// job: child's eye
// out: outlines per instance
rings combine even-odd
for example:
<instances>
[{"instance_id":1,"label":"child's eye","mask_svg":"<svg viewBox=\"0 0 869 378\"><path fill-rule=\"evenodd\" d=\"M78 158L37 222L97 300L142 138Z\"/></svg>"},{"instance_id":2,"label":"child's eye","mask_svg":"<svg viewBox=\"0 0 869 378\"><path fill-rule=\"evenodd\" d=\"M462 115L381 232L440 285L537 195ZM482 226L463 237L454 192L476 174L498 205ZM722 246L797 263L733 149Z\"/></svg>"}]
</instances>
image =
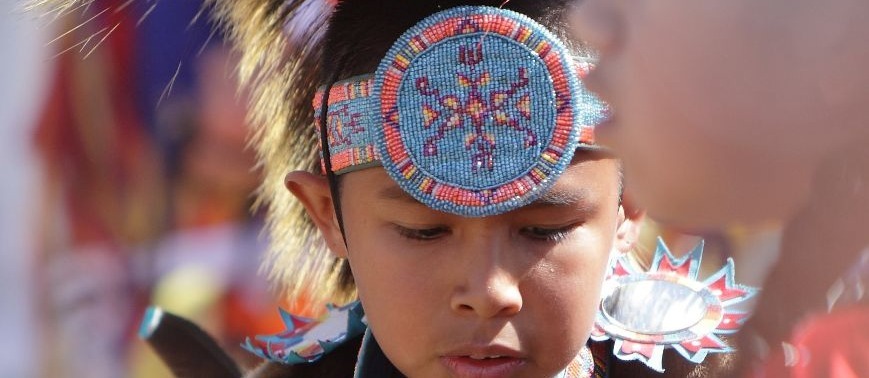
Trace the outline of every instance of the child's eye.
<instances>
[{"instance_id":1,"label":"child's eye","mask_svg":"<svg viewBox=\"0 0 869 378\"><path fill-rule=\"evenodd\" d=\"M564 227L551 228L535 226L527 227L521 229L520 234L535 240L551 242L562 242L576 226L575 223Z\"/></svg>"},{"instance_id":2,"label":"child's eye","mask_svg":"<svg viewBox=\"0 0 869 378\"><path fill-rule=\"evenodd\" d=\"M450 230L446 227L439 227L420 229L409 228L396 225L394 226L400 235L406 238L416 240L420 240L424 241L437 239L448 234Z\"/></svg>"}]
</instances>

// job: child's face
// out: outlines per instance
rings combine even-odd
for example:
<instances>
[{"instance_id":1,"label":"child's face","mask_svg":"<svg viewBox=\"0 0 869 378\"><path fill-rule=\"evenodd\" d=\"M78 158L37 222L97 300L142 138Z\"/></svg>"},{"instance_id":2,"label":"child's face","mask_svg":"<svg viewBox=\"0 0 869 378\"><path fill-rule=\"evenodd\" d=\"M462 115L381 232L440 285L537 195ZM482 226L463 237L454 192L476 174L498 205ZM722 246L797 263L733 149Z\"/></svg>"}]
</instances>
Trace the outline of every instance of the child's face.
<instances>
[{"instance_id":1,"label":"child's face","mask_svg":"<svg viewBox=\"0 0 869 378\"><path fill-rule=\"evenodd\" d=\"M394 183L381 167L346 174L342 180L342 203L351 267L372 331L386 354L401 371L412 377L495 377L547 377L556 374L575 357L588 338L598 304L600 289L610 251L627 251L636 236L636 223L625 219L618 198L618 169L615 160L579 157L541 200L515 211L491 217L467 218L432 210L411 198ZM331 247L342 255L345 249L329 212L324 205L325 234ZM470 357L509 356L489 361L475 361ZM490 366L485 375L475 368Z\"/></svg>"},{"instance_id":2,"label":"child's face","mask_svg":"<svg viewBox=\"0 0 869 378\"><path fill-rule=\"evenodd\" d=\"M584 0L571 17L576 37L587 41L601 53L600 65L585 82L613 106L613 121L598 128L598 136L624 158L631 189L650 213L663 219L697 225L787 216L805 195L811 173L821 156L847 136L847 130L860 130L868 121L865 105L869 99L869 75L865 69L869 63L869 2L862 0L630 0Z\"/></svg>"}]
</instances>

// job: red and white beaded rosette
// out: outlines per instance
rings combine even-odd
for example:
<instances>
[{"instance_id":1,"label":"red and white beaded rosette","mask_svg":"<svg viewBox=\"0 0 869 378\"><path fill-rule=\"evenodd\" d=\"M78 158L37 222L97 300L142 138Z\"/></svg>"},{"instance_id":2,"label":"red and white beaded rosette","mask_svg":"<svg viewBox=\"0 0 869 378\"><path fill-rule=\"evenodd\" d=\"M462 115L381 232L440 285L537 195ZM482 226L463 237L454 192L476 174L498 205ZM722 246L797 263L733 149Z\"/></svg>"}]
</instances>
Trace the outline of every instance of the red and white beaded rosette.
<instances>
[{"instance_id":1,"label":"red and white beaded rosette","mask_svg":"<svg viewBox=\"0 0 869 378\"><path fill-rule=\"evenodd\" d=\"M701 282L698 278L704 242L699 243L692 252L682 258L675 258L660 238L650 269L646 271L637 270L626 255L613 260L607 279L604 284L601 303L591 338L596 341L615 340L614 355L623 360L638 360L655 370L663 372L662 357L665 348L673 348L691 362L702 363L709 353L725 353L734 350L718 336L736 332L749 315L737 305L757 294L758 289L735 283L733 260L728 258L725 266Z\"/></svg>"}]
</instances>

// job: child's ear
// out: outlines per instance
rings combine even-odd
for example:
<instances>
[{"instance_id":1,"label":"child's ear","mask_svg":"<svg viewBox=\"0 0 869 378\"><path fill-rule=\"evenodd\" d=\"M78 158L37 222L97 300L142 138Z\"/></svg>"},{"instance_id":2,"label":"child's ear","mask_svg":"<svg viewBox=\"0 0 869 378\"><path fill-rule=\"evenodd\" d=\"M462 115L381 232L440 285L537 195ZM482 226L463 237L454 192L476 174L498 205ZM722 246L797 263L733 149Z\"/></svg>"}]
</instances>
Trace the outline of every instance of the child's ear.
<instances>
[{"instance_id":1,"label":"child's ear","mask_svg":"<svg viewBox=\"0 0 869 378\"><path fill-rule=\"evenodd\" d=\"M626 195L625 195L619 208L619 224L616 233L616 248L622 253L626 253L632 250L638 241L642 223L646 213L643 209L636 207L632 200Z\"/></svg>"},{"instance_id":2,"label":"child's ear","mask_svg":"<svg viewBox=\"0 0 869 378\"><path fill-rule=\"evenodd\" d=\"M347 252L335 213L327 177L304 171L294 171L287 174L285 181L286 188L302 203L311 219L321 232L324 237L328 247L337 257L346 257Z\"/></svg>"}]
</instances>

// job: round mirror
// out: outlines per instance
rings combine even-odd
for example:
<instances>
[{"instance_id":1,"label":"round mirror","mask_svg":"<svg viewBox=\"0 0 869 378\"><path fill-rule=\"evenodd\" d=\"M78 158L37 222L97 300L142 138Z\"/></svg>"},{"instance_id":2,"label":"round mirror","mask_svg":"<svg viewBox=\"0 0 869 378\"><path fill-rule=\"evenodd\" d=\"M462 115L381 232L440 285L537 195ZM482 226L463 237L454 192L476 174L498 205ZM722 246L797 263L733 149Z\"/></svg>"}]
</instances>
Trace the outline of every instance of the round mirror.
<instances>
[{"instance_id":1,"label":"round mirror","mask_svg":"<svg viewBox=\"0 0 869 378\"><path fill-rule=\"evenodd\" d=\"M667 334L690 328L703 319L707 311L707 305L702 296L691 288L676 282L665 280L654 279L650 277L649 279L623 283L614 288L611 292L602 302L602 309L605 316L612 322L629 331L646 334Z\"/></svg>"}]
</instances>

